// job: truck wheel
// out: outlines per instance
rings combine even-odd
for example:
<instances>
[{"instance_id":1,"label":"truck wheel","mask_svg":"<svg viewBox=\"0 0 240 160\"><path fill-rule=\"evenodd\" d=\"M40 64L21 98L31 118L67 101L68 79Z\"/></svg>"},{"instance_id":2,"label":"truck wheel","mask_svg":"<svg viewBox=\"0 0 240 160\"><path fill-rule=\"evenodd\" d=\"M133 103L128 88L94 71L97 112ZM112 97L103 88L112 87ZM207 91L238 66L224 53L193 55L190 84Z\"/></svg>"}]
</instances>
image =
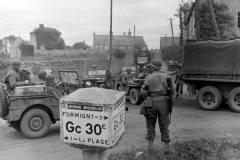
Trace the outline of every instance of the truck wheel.
<instances>
[{"instance_id":1,"label":"truck wheel","mask_svg":"<svg viewBox=\"0 0 240 160\"><path fill-rule=\"evenodd\" d=\"M2 88L4 87L0 87L0 117L3 117L7 115L8 113L8 108L7 95L6 91Z\"/></svg>"},{"instance_id":2,"label":"truck wheel","mask_svg":"<svg viewBox=\"0 0 240 160\"><path fill-rule=\"evenodd\" d=\"M129 97L131 104L136 105L140 103L140 93L138 89L134 88L130 90Z\"/></svg>"},{"instance_id":3,"label":"truck wheel","mask_svg":"<svg viewBox=\"0 0 240 160\"><path fill-rule=\"evenodd\" d=\"M198 94L197 100L198 98L198 102L203 109L211 111L215 110L219 108L221 103L222 103L222 99L223 99L220 90L213 86L208 86L201 88Z\"/></svg>"},{"instance_id":4,"label":"truck wheel","mask_svg":"<svg viewBox=\"0 0 240 160\"><path fill-rule=\"evenodd\" d=\"M23 116L20 123L20 127L21 131L25 137L33 139L34 138L40 138L45 136L48 132L50 128L50 118L49 116L44 110L40 109L33 109L28 111L23 115Z\"/></svg>"},{"instance_id":5,"label":"truck wheel","mask_svg":"<svg viewBox=\"0 0 240 160\"><path fill-rule=\"evenodd\" d=\"M240 113L240 87L238 87L233 89L232 89L229 94L228 97L228 104L231 110L234 110L232 111Z\"/></svg>"}]
</instances>

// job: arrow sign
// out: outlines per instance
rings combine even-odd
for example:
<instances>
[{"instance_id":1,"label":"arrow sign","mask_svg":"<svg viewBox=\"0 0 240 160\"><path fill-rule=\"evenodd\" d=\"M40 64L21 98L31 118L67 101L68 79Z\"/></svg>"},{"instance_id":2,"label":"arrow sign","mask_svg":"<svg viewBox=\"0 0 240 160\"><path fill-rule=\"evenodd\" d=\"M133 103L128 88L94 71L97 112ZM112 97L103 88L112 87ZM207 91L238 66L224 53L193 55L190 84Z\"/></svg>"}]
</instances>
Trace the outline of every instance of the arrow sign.
<instances>
[{"instance_id":1,"label":"arrow sign","mask_svg":"<svg viewBox=\"0 0 240 160\"><path fill-rule=\"evenodd\" d=\"M109 118L106 116L104 116L103 119L106 120Z\"/></svg>"},{"instance_id":2,"label":"arrow sign","mask_svg":"<svg viewBox=\"0 0 240 160\"><path fill-rule=\"evenodd\" d=\"M66 140L70 139L66 136L63 138Z\"/></svg>"}]
</instances>

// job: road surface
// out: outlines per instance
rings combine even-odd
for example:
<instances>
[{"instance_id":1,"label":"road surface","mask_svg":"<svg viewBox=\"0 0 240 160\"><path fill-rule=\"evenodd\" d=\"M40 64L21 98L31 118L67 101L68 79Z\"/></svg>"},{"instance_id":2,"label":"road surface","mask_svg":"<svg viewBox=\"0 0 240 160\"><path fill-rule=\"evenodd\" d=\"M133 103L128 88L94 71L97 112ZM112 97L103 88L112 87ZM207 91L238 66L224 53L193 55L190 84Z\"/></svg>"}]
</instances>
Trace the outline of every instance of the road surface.
<instances>
[{"instance_id":1,"label":"road surface","mask_svg":"<svg viewBox=\"0 0 240 160\"><path fill-rule=\"evenodd\" d=\"M212 138L227 137L240 136L240 124L239 126L240 115L231 111L226 107L224 107L218 111L204 111L199 108L194 98L190 97L179 98L175 105L172 117L172 123L170 128L172 140L175 141L197 138ZM9 127L2 121L0 121L0 160L50 160L81 160L81 151L70 147L64 144L60 141L59 130L59 123L52 126L50 134L46 138L32 140L26 139L20 133ZM127 148L131 149L133 147L143 147L147 144L144 139L146 131L145 126L145 121L143 116L138 114L139 110L139 106L128 105L129 109L126 118L126 132L119 145L109 152L117 152ZM160 147L160 134L157 126L157 139L155 145Z\"/></svg>"}]
</instances>

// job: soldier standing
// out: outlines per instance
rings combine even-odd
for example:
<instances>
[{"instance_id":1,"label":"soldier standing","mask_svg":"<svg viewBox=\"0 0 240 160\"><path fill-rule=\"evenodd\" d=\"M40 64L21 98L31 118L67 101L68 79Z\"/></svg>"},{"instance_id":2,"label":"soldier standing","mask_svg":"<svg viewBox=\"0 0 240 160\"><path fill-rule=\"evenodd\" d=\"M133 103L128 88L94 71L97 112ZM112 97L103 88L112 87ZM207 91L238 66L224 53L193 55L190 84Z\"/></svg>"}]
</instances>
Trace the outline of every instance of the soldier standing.
<instances>
[{"instance_id":1,"label":"soldier standing","mask_svg":"<svg viewBox=\"0 0 240 160\"><path fill-rule=\"evenodd\" d=\"M153 73L147 76L144 83L143 87L141 89L141 95L145 98L149 100L150 98L151 102L151 105L148 104L148 106L144 107L144 101L143 103L144 113L140 112L140 113L145 115L146 120L147 134L146 139L148 142L148 148L152 150L154 140L155 138L155 127L157 119L158 119L159 126L161 134L161 141L164 142L164 151L167 155L170 151L170 142L169 129L171 108L169 108L168 97L169 87L167 79L167 75L160 71L162 66L161 61L157 60L152 60L150 64L152 68ZM170 88L170 89L172 93L172 88Z\"/></svg>"},{"instance_id":2,"label":"soldier standing","mask_svg":"<svg viewBox=\"0 0 240 160\"><path fill-rule=\"evenodd\" d=\"M178 97L178 96L183 94L183 81L180 79L182 78L181 73L181 66L179 65L177 69L175 82L176 84L176 94L177 92L176 97Z\"/></svg>"}]
</instances>

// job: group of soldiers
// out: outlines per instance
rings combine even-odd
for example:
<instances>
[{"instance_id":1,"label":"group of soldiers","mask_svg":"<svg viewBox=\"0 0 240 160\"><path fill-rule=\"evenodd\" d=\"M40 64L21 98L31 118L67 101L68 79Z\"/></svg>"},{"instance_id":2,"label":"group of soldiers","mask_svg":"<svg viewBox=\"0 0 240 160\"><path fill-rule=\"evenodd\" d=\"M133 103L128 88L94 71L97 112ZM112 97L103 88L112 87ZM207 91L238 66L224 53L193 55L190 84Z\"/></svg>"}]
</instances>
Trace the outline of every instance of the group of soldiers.
<instances>
[{"instance_id":1,"label":"group of soldiers","mask_svg":"<svg viewBox=\"0 0 240 160\"><path fill-rule=\"evenodd\" d=\"M32 76L32 74L28 71L24 69L22 69L22 65L21 61L15 60L11 62L11 66L6 75L4 80L7 86L8 90L13 90L15 87L33 85L39 85L43 84L48 85L53 85L55 80L53 75L51 74L47 74L47 72L43 70L39 70L37 78Z\"/></svg>"},{"instance_id":2,"label":"group of soldiers","mask_svg":"<svg viewBox=\"0 0 240 160\"><path fill-rule=\"evenodd\" d=\"M171 83L172 81L168 81L168 77L162 70L162 65L161 61L157 60L152 60L150 64L152 73L148 75L145 79L144 85L142 87L140 92L142 96L145 99L142 104L141 113L145 116L146 122L147 134L146 139L148 143L148 148L152 150L153 146L155 137L155 126L158 119L158 122L161 134L161 140L164 145L164 149L165 153L170 153L170 142L169 127L171 120L172 103L171 102L172 96L174 91ZM44 70L39 71L38 76L38 81L32 79L31 75L28 71L21 69L21 61L14 61L11 63L11 67L6 76L5 81L8 87L8 89L13 90L15 87L20 86L40 84L54 83L54 76L50 74L49 76ZM179 75L180 76L178 69L176 78L177 88L177 95L182 92ZM131 74L128 69L126 75L122 76L121 80L125 86L127 82L130 78Z\"/></svg>"}]
</instances>

